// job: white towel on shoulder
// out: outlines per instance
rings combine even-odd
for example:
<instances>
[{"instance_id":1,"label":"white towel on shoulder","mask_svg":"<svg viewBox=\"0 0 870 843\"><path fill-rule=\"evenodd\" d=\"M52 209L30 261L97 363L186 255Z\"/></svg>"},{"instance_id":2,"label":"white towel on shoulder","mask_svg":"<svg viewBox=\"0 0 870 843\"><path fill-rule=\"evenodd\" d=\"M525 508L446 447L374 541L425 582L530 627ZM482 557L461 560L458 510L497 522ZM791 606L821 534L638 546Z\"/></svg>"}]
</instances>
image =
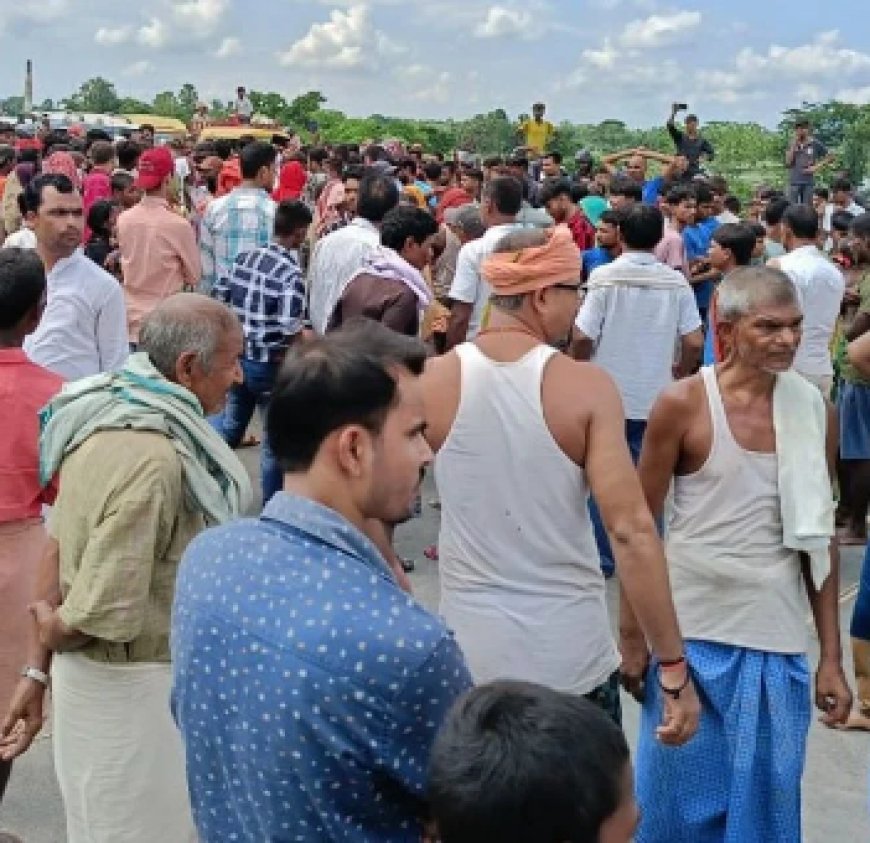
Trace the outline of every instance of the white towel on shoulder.
<instances>
[{"instance_id":1,"label":"white towel on shoulder","mask_svg":"<svg viewBox=\"0 0 870 843\"><path fill-rule=\"evenodd\" d=\"M834 532L834 503L826 455L827 412L825 402L817 388L795 372L790 371L778 375L773 397L773 414L778 460L778 483L785 547L809 554L813 583L819 591L830 573L829 545Z\"/></svg>"}]
</instances>

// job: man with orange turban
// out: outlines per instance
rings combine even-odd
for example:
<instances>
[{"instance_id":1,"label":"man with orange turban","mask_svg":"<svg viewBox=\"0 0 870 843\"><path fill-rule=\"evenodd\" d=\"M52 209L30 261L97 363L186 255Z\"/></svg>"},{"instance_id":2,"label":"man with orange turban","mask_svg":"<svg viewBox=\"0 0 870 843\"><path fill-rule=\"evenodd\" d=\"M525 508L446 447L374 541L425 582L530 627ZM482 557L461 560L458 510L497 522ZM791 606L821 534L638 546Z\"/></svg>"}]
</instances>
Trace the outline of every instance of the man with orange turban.
<instances>
[{"instance_id":1,"label":"man with orange turban","mask_svg":"<svg viewBox=\"0 0 870 843\"><path fill-rule=\"evenodd\" d=\"M500 239L482 265L483 276L492 289L490 323L476 338L429 362L422 381L429 444L436 453L435 472L442 508L440 537L441 613L453 629L477 683L499 678L535 682L592 699L619 722L621 715L617 676L620 659L611 633L605 601L605 586L586 503L590 488L598 498L615 541L624 588L663 667L655 677L668 691L659 734L663 744L678 745L690 740L698 725L699 704L683 659L683 644L671 600L662 546L633 467L622 430L624 424L618 394L610 377L596 367L574 361L552 347L566 339L577 311L581 266L570 230L560 225L550 233L514 229Z\"/></svg>"}]
</instances>

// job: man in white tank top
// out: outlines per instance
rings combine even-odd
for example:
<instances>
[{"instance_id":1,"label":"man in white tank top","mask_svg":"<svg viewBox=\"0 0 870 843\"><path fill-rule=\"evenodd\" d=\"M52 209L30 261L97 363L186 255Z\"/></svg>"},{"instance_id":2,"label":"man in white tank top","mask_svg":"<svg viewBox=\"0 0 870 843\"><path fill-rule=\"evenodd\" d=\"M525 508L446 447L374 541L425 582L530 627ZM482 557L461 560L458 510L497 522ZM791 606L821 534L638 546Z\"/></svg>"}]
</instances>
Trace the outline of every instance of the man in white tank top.
<instances>
[{"instance_id":1,"label":"man in white tank top","mask_svg":"<svg viewBox=\"0 0 870 843\"><path fill-rule=\"evenodd\" d=\"M606 373L589 364L576 362L551 347L567 338L577 309L581 262L569 231L560 225L550 234L521 230L507 235L483 264L484 279L493 287L490 325L474 340L429 363L423 377L428 439L436 454L435 473L443 509L440 539L441 612L456 635L476 682L502 678L531 681L562 691L590 697L619 721L618 670L620 659L610 631L604 584L587 508L589 488L595 492L617 556L621 578L650 644L664 666L658 680L672 692L659 712L658 735L663 744L683 744L696 730L700 708L683 659L683 648L668 587L661 542L643 497L623 434L624 420L615 386Z\"/></svg>"},{"instance_id":2,"label":"man in white tank top","mask_svg":"<svg viewBox=\"0 0 870 843\"><path fill-rule=\"evenodd\" d=\"M706 706L697 738L676 756L657 747L653 728L662 691L647 681L637 756L637 790L643 817L637 843L669 843L676 840L734 843L795 843L801 839L800 787L811 708L811 678L806 658L808 609L812 609L822 653L815 681L815 700L829 726L846 720L852 699L842 671L838 621L838 564L835 541L825 551L826 536L834 533L829 476L836 456L836 424L816 389L789 371L800 343L803 318L794 284L778 269L758 267L734 270L718 289L717 326L725 360L665 389L652 409L640 459L640 478L652 512L660 516L673 481L673 501L666 530L666 549L672 589L691 671ZM633 633L630 611L622 613L621 645L628 684L642 679L647 647L639 630ZM796 549L791 501L808 499L818 524L812 558ZM797 463L801 489L786 482L788 469ZM796 417L816 420L805 436L806 424L788 423ZM788 389L793 398L786 409L782 395ZM819 558L824 571L819 577L814 566Z\"/></svg>"}]
</instances>

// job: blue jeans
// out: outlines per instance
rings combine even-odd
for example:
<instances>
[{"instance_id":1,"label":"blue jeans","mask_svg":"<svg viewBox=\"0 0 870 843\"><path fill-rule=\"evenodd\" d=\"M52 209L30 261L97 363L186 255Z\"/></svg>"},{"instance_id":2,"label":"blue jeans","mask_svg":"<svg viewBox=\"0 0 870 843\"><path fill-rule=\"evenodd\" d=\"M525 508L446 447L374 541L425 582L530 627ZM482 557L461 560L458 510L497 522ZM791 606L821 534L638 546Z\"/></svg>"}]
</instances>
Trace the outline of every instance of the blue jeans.
<instances>
[{"instance_id":1,"label":"blue jeans","mask_svg":"<svg viewBox=\"0 0 870 843\"><path fill-rule=\"evenodd\" d=\"M862 565L857 596L851 620L850 629L851 637L870 642L870 543L868 543Z\"/></svg>"},{"instance_id":2,"label":"blue jeans","mask_svg":"<svg viewBox=\"0 0 870 843\"><path fill-rule=\"evenodd\" d=\"M610 578L615 573L615 561L607 533L597 506L594 500L591 496L589 502L589 510L600 557L601 568L605 577ZM643 439L647 424L647 420L626 420L625 425L626 439L632 459L636 466L639 460Z\"/></svg>"},{"instance_id":3,"label":"blue jeans","mask_svg":"<svg viewBox=\"0 0 870 843\"><path fill-rule=\"evenodd\" d=\"M216 425L223 437L230 447L235 448L240 445L254 412L255 408L259 406L264 414L266 410L280 363L260 362L242 357L241 365L244 376L244 383L233 386L228 395L226 406ZM264 428L261 452L261 487L264 506L274 494L283 487L283 473L272 451Z\"/></svg>"}]
</instances>

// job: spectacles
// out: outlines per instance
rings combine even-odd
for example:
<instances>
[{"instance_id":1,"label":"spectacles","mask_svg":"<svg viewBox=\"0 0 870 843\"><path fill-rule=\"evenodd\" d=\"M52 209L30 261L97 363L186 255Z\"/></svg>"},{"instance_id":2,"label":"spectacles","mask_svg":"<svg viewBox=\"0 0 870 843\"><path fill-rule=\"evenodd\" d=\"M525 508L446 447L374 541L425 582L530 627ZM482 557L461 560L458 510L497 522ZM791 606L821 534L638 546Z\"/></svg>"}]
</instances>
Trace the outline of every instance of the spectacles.
<instances>
[{"instance_id":1,"label":"spectacles","mask_svg":"<svg viewBox=\"0 0 870 843\"><path fill-rule=\"evenodd\" d=\"M583 286L579 284L558 283L551 286L556 289L566 290L574 292L578 292Z\"/></svg>"}]
</instances>

